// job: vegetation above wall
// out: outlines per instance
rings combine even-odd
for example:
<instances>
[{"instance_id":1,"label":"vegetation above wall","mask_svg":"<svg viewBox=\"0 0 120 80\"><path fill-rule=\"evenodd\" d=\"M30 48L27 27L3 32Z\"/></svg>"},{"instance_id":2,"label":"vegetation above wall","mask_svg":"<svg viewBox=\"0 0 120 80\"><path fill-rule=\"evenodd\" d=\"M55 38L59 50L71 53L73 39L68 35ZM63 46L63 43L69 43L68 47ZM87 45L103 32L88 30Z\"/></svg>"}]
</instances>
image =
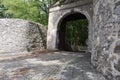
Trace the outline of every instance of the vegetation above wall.
<instances>
[{"instance_id":1,"label":"vegetation above wall","mask_svg":"<svg viewBox=\"0 0 120 80\"><path fill-rule=\"evenodd\" d=\"M0 14L0 16L2 16L3 19L3 17L7 18L5 17L10 18L10 17L14 18L17 18L24 19L37 22L42 24L46 26L47 26L48 22L49 7L55 2L52 0L0 0L1 3L0 4L1 6L2 4L2 7L0 6L0 12L2 8L3 9L2 14ZM5 16L3 16L3 14L6 15L4 14L9 14L11 15Z\"/></svg>"}]
</instances>

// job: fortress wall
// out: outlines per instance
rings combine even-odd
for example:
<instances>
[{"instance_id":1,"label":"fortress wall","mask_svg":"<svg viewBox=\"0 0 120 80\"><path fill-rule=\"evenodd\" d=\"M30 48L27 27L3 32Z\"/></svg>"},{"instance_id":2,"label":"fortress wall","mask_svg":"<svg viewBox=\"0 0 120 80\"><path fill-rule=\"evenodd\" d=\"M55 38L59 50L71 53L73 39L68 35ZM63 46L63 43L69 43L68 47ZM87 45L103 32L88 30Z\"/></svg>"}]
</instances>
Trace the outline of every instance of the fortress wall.
<instances>
[{"instance_id":1,"label":"fortress wall","mask_svg":"<svg viewBox=\"0 0 120 80\"><path fill-rule=\"evenodd\" d=\"M45 27L37 23L31 22L25 20L19 19L0 19L0 53L7 52L16 52L31 51L37 49L45 48L46 46L46 35L47 31Z\"/></svg>"},{"instance_id":2,"label":"fortress wall","mask_svg":"<svg viewBox=\"0 0 120 80\"><path fill-rule=\"evenodd\" d=\"M94 31L93 44L94 42L92 50L93 51L92 56L92 64L93 62L94 66L96 66L98 70L102 72L103 74L107 76L108 80L120 80L120 0L94 0L94 8L93 6L94 10L94 15L93 19L94 23Z\"/></svg>"}]
</instances>

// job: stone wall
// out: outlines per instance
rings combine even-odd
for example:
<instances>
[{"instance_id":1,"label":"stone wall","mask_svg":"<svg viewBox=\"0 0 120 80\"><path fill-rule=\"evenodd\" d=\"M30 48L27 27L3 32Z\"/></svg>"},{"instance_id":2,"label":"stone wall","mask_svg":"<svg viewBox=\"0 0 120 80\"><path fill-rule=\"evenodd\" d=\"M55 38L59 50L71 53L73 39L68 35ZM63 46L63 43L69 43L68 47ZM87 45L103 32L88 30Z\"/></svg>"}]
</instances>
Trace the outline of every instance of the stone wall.
<instances>
[{"instance_id":1,"label":"stone wall","mask_svg":"<svg viewBox=\"0 0 120 80\"><path fill-rule=\"evenodd\" d=\"M0 19L0 53L5 52L16 52L31 51L37 49L45 48L46 46L46 35L47 31L45 27L37 23L31 22L25 20L17 19Z\"/></svg>"},{"instance_id":2,"label":"stone wall","mask_svg":"<svg viewBox=\"0 0 120 80\"><path fill-rule=\"evenodd\" d=\"M94 0L94 19L93 17L94 25L94 32L93 43L94 41L92 52L93 50L92 57L92 62L97 68L97 70L101 71L108 79L109 80L120 80L120 0Z\"/></svg>"}]
</instances>

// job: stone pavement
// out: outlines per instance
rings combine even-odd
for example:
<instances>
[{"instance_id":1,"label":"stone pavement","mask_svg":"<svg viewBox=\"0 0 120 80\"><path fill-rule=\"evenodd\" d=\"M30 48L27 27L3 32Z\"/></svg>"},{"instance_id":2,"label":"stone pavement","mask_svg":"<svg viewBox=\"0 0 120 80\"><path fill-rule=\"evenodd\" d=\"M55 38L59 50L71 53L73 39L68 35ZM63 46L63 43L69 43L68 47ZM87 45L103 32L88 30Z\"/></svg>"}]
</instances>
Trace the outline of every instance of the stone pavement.
<instances>
[{"instance_id":1,"label":"stone pavement","mask_svg":"<svg viewBox=\"0 0 120 80\"><path fill-rule=\"evenodd\" d=\"M55 51L57 52L53 52L42 54L37 54L24 56L24 55L18 57L16 56L11 55L7 56L0 55L0 80L107 80L98 72L97 72L91 64L90 61L90 54L88 53L79 52L75 52ZM1 59L2 58L4 59Z\"/></svg>"}]
</instances>

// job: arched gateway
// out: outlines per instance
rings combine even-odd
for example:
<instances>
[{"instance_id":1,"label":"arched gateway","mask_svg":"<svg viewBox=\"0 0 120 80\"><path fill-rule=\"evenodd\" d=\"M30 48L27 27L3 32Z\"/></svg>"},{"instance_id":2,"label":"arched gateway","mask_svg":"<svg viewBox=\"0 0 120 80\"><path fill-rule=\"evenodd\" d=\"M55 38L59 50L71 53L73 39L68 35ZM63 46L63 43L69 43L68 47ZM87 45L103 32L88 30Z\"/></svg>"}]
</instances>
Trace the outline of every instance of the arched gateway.
<instances>
[{"instance_id":1,"label":"arched gateway","mask_svg":"<svg viewBox=\"0 0 120 80\"><path fill-rule=\"evenodd\" d=\"M63 5L54 5L51 9L50 7L49 20L48 30L47 39L47 48L50 49L54 50L59 49L64 49L62 50L66 49L66 46L69 47L66 43L65 40L65 28L66 28L65 26L67 21L82 19L87 19L88 23L88 27L87 25L88 29L88 50L91 51L92 43L92 37L93 27L92 29L93 23L92 24L93 20L92 22L93 10L93 4L92 0L83 0L85 1L79 0L70 0L72 1L68 0L69 1L65 0L64 1L62 4Z\"/></svg>"}]
</instances>

